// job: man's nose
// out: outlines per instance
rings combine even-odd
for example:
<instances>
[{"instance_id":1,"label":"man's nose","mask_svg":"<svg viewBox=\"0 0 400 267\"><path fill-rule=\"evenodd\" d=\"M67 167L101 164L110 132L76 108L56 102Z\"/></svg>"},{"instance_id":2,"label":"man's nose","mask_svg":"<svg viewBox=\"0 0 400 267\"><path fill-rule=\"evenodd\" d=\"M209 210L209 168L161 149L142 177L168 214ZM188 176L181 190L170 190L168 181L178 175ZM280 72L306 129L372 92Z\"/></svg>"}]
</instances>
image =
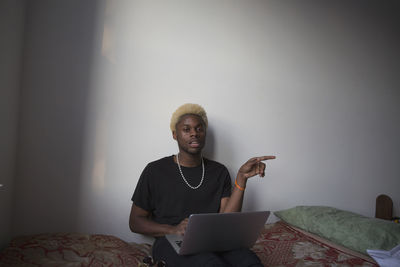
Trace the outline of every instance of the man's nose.
<instances>
[{"instance_id":1,"label":"man's nose","mask_svg":"<svg viewBox=\"0 0 400 267\"><path fill-rule=\"evenodd\" d=\"M192 130L191 128L190 135L193 136L197 136L198 134L198 133L194 127Z\"/></svg>"}]
</instances>

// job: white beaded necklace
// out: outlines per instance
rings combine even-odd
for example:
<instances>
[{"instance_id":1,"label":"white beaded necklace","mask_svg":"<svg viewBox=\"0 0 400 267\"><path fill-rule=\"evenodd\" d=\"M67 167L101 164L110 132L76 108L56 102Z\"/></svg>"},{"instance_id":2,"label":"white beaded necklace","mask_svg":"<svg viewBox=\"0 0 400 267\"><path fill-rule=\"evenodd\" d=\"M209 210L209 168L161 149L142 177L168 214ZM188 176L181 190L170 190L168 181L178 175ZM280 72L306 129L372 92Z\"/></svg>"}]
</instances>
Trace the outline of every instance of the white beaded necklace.
<instances>
[{"instance_id":1,"label":"white beaded necklace","mask_svg":"<svg viewBox=\"0 0 400 267\"><path fill-rule=\"evenodd\" d=\"M179 161L179 157L177 153L176 157L179 170L180 174L187 186L194 190L199 188L202 184L204 179L205 170L204 165L204 161L202 156L202 175L200 183L196 186L194 186L190 185L188 181L186 179L181 169L181 167Z\"/></svg>"}]
</instances>

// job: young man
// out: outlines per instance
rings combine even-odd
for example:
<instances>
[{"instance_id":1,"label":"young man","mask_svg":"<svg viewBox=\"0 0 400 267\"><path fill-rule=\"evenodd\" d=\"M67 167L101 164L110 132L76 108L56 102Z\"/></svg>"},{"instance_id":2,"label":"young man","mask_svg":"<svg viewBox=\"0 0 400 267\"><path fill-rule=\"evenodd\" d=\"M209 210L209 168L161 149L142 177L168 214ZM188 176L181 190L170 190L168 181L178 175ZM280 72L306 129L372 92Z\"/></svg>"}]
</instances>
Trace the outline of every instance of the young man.
<instances>
[{"instance_id":1,"label":"young man","mask_svg":"<svg viewBox=\"0 0 400 267\"><path fill-rule=\"evenodd\" d=\"M231 188L231 181L229 173L225 166L217 162L202 157L202 150L205 144L208 121L206 113L202 107L196 104L185 104L177 109L172 116L170 125L173 137L177 142L180 153L149 163L142 173L132 198L133 202L129 221L130 229L134 232L157 237L153 247L153 257L157 260L164 260L170 266L262 266L257 256L248 249L243 249L220 253L203 253L187 256L178 255L164 236L173 233L184 234L188 220L188 216L195 213L236 212L241 210L247 179L257 175L261 177L265 175L265 165L262 161L276 158L272 156L265 156L252 158L242 165L238 172L233 190Z\"/></svg>"}]
</instances>

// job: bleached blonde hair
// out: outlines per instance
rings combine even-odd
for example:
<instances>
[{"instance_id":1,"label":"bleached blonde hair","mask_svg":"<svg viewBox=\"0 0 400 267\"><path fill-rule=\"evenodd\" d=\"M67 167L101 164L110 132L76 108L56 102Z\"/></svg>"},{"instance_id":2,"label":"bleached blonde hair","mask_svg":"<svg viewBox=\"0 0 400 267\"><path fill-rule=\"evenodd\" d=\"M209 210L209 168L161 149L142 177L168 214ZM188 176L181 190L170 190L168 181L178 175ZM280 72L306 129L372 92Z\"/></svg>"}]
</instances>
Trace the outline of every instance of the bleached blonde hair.
<instances>
[{"instance_id":1,"label":"bleached blonde hair","mask_svg":"<svg viewBox=\"0 0 400 267\"><path fill-rule=\"evenodd\" d=\"M170 125L171 131L175 131L176 130L176 126L182 116L191 114L199 116L203 121L206 129L208 126L208 122L207 115L205 111L202 106L198 105L199 104L186 103L178 108L172 115Z\"/></svg>"}]
</instances>

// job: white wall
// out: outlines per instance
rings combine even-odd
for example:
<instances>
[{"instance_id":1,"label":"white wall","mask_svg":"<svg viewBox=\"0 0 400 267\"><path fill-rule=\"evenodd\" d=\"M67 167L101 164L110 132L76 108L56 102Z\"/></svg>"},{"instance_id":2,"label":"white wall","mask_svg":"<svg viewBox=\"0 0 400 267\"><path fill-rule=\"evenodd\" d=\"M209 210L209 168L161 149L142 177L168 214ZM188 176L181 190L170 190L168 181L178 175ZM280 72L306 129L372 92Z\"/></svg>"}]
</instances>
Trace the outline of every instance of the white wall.
<instances>
[{"instance_id":1,"label":"white wall","mask_svg":"<svg viewBox=\"0 0 400 267\"><path fill-rule=\"evenodd\" d=\"M0 249L8 243L11 237L12 198L13 194L16 163L17 132L18 124L18 105L22 56L23 34L25 12L24 1L7 0L0 2L0 87L0 164L0 193Z\"/></svg>"},{"instance_id":2,"label":"white wall","mask_svg":"<svg viewBox=\"0 0 400 267\"><path fill-rule=\"evenodd\" d=\"M376 2L356 1L338 2L302 1L139 1L73 2L51 0L30 2L28 45L24 81L21 141L14 228L15 233L69 230L114 234L126 240L142 240L140 236L130 233L128 226L130 199L141 171L148 162L178 151L169 131L169 118L176 107L186 102L202 103L208 113L210 124L206 156L225 163L233 176L240 165L251 156L265 154L277 155L277 159L268 163L267 175L263 180L256 178L248 185L244 206L246 210L277 210L302 204L334 206L370 216L374 215L376 195L383 193L390 195L395 203L395 214L400 214L399 177L400 119L399 66L399 50L398 5L387 2L384 7Z\"/></svg>"}]
</instances>

